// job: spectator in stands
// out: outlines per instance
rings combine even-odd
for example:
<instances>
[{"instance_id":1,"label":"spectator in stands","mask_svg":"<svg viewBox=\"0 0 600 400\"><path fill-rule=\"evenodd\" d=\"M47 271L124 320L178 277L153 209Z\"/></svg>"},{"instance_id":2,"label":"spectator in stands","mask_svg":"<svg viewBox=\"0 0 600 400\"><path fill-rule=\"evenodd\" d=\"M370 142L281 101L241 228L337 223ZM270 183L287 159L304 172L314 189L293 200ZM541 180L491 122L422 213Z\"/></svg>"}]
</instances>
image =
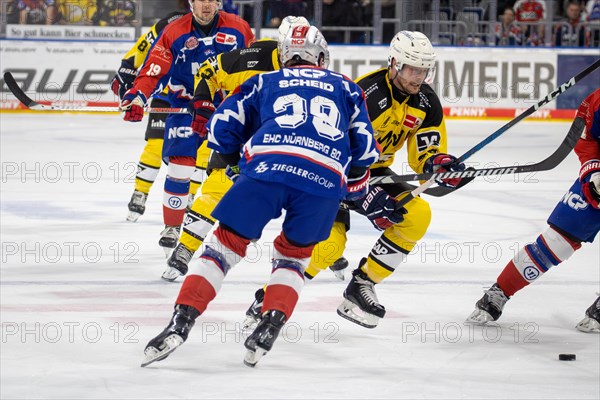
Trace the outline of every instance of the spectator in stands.
<instances>
[{"instance_id":1,"label":"spectator in stands","mask_svg":"<svg viewBox=\"0 0 600 400\"><path fill-rule=\"evenodd\" d=\"M6 24L19 24L19 17L18 0L1 0L0 5L2 6L2 10L6 12Z\"/></svg>"},{"instance_id":2,"label":"spectator in stands","mask_svg":"<svg viewBox=\"0 0 600 400\"><path fill-rule=\"evenodd\" d=\"M57 20L57 15L58 13L55 0L19 0L17 5L19 10L19 24L44 24L49 25L54 24Z\"/></svg>"},{"instance_id":3,"label":"spectator in stands","mask_svg":"<svg viewBox=\"0 0 600 400\"><path fill-rule=\"evenodd\" d=\"M496 46L518 46L522 45L523 37L523 33L520 27L515 21L515 11L510 7L506 7L502 15L501 23L497 24L495 29L496 33Z\"/></svg>"},{"instance_id":4,"label":"spectator in stands","mask_svg":"<svg viewBox=\"0 0 600 400\"><path fill-rule=\"evenodd\" d=\"M566 17L559 21L554 28L554 32L555 46L574 46L583 47L585 43L585 31L581 25L581 20L582 8L579 1L573 0L568 3L566 10Z\"/></svg>"},{"instance_id":5,"label":"spectator in stands","mask_svg":"<svg viewBox=\"0 0 600 400\"><path fill-rule=\"evenodd\" d=\"M94 25L107 26L131 26L136 24L136 2L133 0L97 0L97 11L93 18Z\"/></svg>"},{"instance_id":6,"label":"spectator in stands","mask_svg":"<svg viewBox=\"0 0 600 400\"><path fill-rule=\"evenodd\" d=\"M346 27L351 26L362 26L362 6L358 1L352 0L323 0L322 25L325 26ZM344 43L344 31L331 31L323 28L321 31L329 43ZM353 41L351 37L350 39L351 43Z\"/></svg>"},{"instance_id":7,"label":"spectator in stands","mask_svg":"<svg viewBox=\"0 0 600 400\"><path fill-rule=\"evenodd\" d=\"M596 48L600 46L600 0L589 0L586 5L586 20L587 24L586 29L586 47L594 47Z\"/></svg>"},{"instance_id":8,"label":"spectator in stands","mask_svg":"<svg viewBox=\"0 0 600 400\"><path fill-rule=\"evenodd\" d=\"M363 26L373 26L373 0L360 0L363 7ZM381 0L381 13L382 17L391 16L395 16L396 14L395 8L396 2L395 0ZM396 33L396 29L394 24L388 24L383 24L383 34L382 43L391 42Z\"/></svg>"},{"instance_id":9,"label":"spectator in stands","mask_svg":"<svg viewBox=\"0 0 600 400\"><path fill-rule=\"evenodd\" d=\"M542 0L518 0L514 6L516 16L516 20L520 25L524 33L527 45L533 46L544 45L544 26L542 23L546 18L546 3Z\"/></svg>"},{"instance_id":10,"label":"spectator in stands","mask_svg":"<svg viewBox=\"0 0 600 400\"><path fill-rule=\"evenodd\" d=\"M96 12L97 5L95 0L57 0L58 11L59 13L58 23L62 24L79 25L92 25L93 23L92 19Z\"/></svg>"}]
</instances>

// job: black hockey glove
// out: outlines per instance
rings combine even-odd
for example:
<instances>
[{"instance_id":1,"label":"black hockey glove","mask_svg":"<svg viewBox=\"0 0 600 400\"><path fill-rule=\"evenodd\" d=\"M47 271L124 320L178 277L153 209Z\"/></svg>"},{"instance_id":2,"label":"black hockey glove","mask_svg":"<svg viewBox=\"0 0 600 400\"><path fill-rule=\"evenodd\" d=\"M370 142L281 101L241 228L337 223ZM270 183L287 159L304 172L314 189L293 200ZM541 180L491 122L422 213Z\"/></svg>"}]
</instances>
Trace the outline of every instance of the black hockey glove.
<instances>
[{"instance_id":1,"label":"black hockey glove","mask_svg":"<svg viewBox=\"0 0 600 400\"><path fill-rule=\"evenodd\" d=\"M361 199L354 202L354 206L358 208L360 213L367 216L375 228L382 231L404 220L404 215L408 211L403 207L399 207L396 200L390 196L380 187L376 186L369 191L366 196Z\"/></svg>"},{"instance_id":2,"label":"black hockey glove","mask_svg":"<svg viewBox=\"0 0 600 400\"><path fill-rule=\"evenodd\" d=\"M118 99L122 99L124 95L129 89L133 87L133 83L137 75L137 71L133 65L129 62L125 60L122 60L121 67L117 71L112 81L111 86L112 92L120 98Z\"/></svg>"}]
</instances>

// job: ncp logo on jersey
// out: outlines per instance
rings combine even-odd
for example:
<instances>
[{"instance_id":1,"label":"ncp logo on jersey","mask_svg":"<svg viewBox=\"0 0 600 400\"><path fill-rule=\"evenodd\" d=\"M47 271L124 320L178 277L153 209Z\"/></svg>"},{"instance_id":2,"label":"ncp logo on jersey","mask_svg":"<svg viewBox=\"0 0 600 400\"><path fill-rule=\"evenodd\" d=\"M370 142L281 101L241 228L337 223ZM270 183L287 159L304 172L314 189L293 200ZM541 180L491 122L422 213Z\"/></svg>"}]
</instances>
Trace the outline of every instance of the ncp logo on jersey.
<instances>
[{"instance_id":1,"label":"ncp logo on jersey","mask_svg":"<svg viewBox=\"0 0 600 400\"><path fill-rule=\"evenodd\" d=\"M183 138L189 138L193 133L193 131L191 127L187 126L182 126L178 127L174 127L169 129L168 139Z\"/></svg>"},{"instance_id":2,"label":"ncp logo on jersey","mask_svg":"<svg viewBox=\"0 0 600 400\"><path fill-rule=\"evenodd\" d=\"M587 208L588 204L581 195L568 191L563 197L561 202L576 211L583 210Z\"/></svg>"}]
</instances>

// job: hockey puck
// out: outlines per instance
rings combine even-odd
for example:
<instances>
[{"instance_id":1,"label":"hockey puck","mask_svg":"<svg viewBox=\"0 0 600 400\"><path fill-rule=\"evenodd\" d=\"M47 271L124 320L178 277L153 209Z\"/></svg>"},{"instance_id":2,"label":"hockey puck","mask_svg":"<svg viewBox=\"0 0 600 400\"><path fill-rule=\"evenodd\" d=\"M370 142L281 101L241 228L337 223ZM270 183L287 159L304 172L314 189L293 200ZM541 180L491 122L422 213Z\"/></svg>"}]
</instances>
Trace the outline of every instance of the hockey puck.
<instances>
[{"instance_id":1,"label":"hockey puck","mask_svg":"<svg viewBox=\"0 0 600 400\"><path fill-rule=\"evenodd\" d=\"M576 355L574 354L559 354L558 358L559 358L560 361L575 361L576 359Z\"/></svg>"}]
</instances>

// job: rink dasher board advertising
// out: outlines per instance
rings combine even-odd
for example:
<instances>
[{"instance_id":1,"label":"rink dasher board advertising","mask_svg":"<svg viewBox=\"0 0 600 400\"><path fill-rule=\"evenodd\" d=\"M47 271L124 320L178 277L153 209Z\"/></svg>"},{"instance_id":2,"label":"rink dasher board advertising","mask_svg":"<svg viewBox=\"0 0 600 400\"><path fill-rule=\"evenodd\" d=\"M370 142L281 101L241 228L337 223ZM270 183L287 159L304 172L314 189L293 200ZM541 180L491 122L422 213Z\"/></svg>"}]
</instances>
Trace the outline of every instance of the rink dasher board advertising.
<instances>
[{"instance_id":1,"label":"rink dasher board advertising","mask_svg":"<svg viewBox=\"0 0 600 400\"><path fill-rule=\"evenodd\" d=\"M441 100L447 116L470 118L513 118L562 83L597 59L598 51L591 49L563 49L436 47L438 58L435 79L433 85ZM31 98L44 104L67 106L116 106L119 102L110 89L110 83L121 58L133 44L128 42L89 42L0 40L0 56L2 60L2 74L10 70L20 85ZM387 65L387 46L331 46L331 68L354 79L373 70ZM595 88L600 79L598 70L570 91L536 113L533 117L541 119L571 119L574 115L574 110L584 97ZM22 110L22 106L7 89L2 79L1 85L0 110Z\"/></svg>"}]
</instances>

